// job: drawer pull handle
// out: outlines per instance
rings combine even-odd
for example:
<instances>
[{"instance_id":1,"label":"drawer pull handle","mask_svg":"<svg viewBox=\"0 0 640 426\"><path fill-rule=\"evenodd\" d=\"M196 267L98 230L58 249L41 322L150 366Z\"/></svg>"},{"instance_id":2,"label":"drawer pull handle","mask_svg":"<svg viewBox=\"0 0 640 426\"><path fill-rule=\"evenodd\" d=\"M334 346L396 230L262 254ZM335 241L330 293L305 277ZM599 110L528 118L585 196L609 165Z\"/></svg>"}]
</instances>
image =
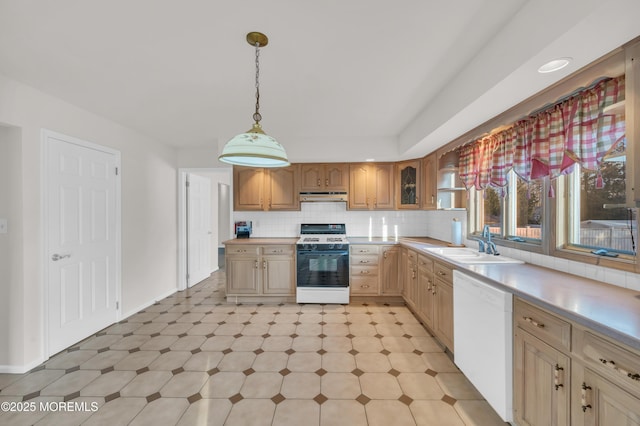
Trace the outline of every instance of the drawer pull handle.
<instances>
[{"instance_id":1,"label":"drawer pull handle","mask_svg":"<svg viewBox=\"0 0 640 426\"><path fill-rule=\"evenodd\" d=\"M440 270L437 272L438 275L443 276L447 275L446 273Z\"/></svg>"},{"instance_id":2,"label":"drawer pull handle","mask_svg":"<svg viewBox=\"0 0 640 426\"><path fill-rule=\"evenodd\" d=\"M367 253L370 251L366 249L362 249L358 251L361 253Z\"/></svg>"},{"instance_id":3,"label":"drawer pull handle","mask_svg":"<svg viewBox=\"0 0 640 426\"><path fill-rule=\"evenodd\" d=\"M384 259L387 259L388 255L389 254L385 251L383 255Z\"/></svg>"},{"instance_id":4,"label":"drawer pull handle","mask_svg":"<svg viewBox=\"0 0 640 426\"><path fill-rule=\"evenodd\" d=\"M560 371L562 371L565 369L556 364L554 370L554 384L555 390L559 390L560 387L564 387L562 383L560 383Z\"/></svg>"},{"instance_id":5,"label":"drawer pull handle","mask_svg":"<svg viewBox=\"0 0 640 426\"><path fill-rule=\"evenodd\" d=\"M544 328L546 326L542 323L540 323L534 320L533 318L524 316L523 319L536 327L540 328Z\"/></svg>"},{"instance_id":6,"label":"drawer pull handle","mask_svg":"<svg viewBox=\"0 0 640 426\"><path fill-rule=\"evenodd\" d=\"M369 261L367 260L361 260L360 263L365 264L369 263Z\"/></svg>"},{"instance_id":7,"label":"drawer pull handle","mask_svg":"<svg viewBox=\"0 0 640 426\"><path fill-rule=\"evenodd\" d=\"M254 268L257 269L258 269L258 260L255 260Z\"/></svg>"},{"instance_id":8,"label":"drawer pull handle","mask_svg":"<svg viewBox=\"0 0 640 426\"><path fill-rule=\"evenodd\" d=\"M266 269L267 265L267 264L266 260L263 260L263 269Z\"/></svg>"},{"instance_id":9,"label":"drawer pull handle","mask_svg":"<svg viewBox=\"0 0 640 426\"><path fill-rule=\"evenodd\" d=\"M592 389L589 385L588 387L584 381L581 387L581 407L583 412L586 412L586 410L592 408L591 404L587 404L587 393L586 395L587 390L591 390Z\"/></svg>"},{"instance_id":10,"label":"drawer pull handle","mask_svg":"<svg viewBox=\"0 0 640 426\"><path fill-rule=\"evenodd\" d=\"M363 270L364 271L360 271L360 274L369 274L369 271Z\"/></svg>"},{"instance_id":11,"label":"drawer pull handle","mask_svg":"<svg viewBox=\"0 0 640 426\"><path fill-rule=\"evenodd\" d=\"M361 285L361 288L369 288L369 285Z\"/></svg>"},{"instance_id":12,"label":"drawer pull handle","mask_svg":"<svg viewBox=\"0 0 640 426\"><path fill-rule=\"evenodd\" d=\"M434 283L432 287L432 295L435 295L436 293L436 283Z\"/></svg>"},{"instance_id":13,"label":"drawer pull handle","mask_svg":"<svg viewBox=\"0 0 640 426\"><path fill-rule=\"evenodd\" d=\"M636 373L631 373L617 366L615 362L600 358L599 360L605 365L611 368L615 371L633 380L640 381L640 374Z\"/></svg>"}]
</instances>

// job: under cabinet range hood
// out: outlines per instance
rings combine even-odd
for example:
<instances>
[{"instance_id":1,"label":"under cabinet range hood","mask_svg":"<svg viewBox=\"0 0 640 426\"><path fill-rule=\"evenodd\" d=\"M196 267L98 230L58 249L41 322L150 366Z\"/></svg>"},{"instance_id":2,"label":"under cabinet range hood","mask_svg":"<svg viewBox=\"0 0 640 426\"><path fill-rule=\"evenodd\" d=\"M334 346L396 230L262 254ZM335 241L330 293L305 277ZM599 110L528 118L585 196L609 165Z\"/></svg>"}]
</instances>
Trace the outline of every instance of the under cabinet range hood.
<instances>
[{"instance_id":1,"label":"under cabinet range hood","mask_svg":"<svg viewBox=\"0 0 640 426\"><path fill-rule=\"evenodd\" d=\"M300 192L300 202L348 202L347 192Z\"/></svg>"}]
</instances>

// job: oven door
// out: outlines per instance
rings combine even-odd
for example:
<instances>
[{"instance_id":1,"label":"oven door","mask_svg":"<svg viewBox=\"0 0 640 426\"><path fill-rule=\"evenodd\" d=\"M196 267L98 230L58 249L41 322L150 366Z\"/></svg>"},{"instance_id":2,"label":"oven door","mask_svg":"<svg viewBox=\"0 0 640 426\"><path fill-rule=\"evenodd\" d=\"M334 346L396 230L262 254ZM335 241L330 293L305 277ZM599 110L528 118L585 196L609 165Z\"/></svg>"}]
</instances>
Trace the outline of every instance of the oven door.
<instances>
[{"instance_id":1,"label":"oven door","mask_svg":"<svg viewBox=\"0 0 640 426\"><path fill-rule=\"evenodd\" d=\"M349 283L349 253L348 249L342 250L312 250L298 249L297 254L297 287L348 287Z\"/></svg>"}]
</instances>

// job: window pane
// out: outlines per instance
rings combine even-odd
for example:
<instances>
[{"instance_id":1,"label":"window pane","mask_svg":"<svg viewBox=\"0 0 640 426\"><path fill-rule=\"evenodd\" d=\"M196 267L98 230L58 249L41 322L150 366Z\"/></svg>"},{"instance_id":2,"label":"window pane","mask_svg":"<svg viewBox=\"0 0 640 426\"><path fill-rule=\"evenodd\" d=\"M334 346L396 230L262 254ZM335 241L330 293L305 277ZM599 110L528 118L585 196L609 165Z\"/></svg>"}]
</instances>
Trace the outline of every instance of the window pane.
<instances>
[{"instance_id":1,"label":"window pane","mask_svg":"<svg viewBox=\"0 0 640 426\"><path fill-rule=\"evenodd\" d=\"M502 235L502 198L499 192L490 187L483 190L483 225L489 225L491 234Z\"/></svg>"},{"instance_id":2,"label":"window pane","mask_svg":"<svg viewBox=\"0 0 640 426\"><path fill-rule=\"evenodd\" d=\"M543 209L542 205L543 193L543 181L533 181L528 183L517 177L516 202L516 221L515 236L528 239L542 240L542 225Z\"/></svg>"}]
</instances>

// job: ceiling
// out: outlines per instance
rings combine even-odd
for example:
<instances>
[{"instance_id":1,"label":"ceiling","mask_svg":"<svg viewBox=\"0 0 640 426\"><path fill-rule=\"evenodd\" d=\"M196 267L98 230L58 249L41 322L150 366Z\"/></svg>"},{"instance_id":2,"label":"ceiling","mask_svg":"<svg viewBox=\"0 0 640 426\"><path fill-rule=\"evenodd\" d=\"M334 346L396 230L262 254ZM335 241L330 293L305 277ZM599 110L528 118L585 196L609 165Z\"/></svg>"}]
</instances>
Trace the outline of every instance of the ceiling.
<instances>
[{"instance_id":1,"label":"ceiling","mask_svg":"<svg viewBox=\"0 0 640 426\"><path fill-rule=\"evenodd\" d=\"M263 129L285 146L291 161L361 161L367 158L391 161L425 155L640 34L635 18L640 15L640 3L636 0L460 0L453 2L425 0L337 0L315 1L291 0L260 1L172 0L0 0L0 73L149 136L161 143L185 149L210 148L215 157L228 139L251 128L254 103L254 51L245 40L246 33L259 30L269 36L269 44L260 53L261 112ZM535 70L547 60L567 56L574 58L570 65L558 73L542 75Z\"/></svg>"}]
</instances>

